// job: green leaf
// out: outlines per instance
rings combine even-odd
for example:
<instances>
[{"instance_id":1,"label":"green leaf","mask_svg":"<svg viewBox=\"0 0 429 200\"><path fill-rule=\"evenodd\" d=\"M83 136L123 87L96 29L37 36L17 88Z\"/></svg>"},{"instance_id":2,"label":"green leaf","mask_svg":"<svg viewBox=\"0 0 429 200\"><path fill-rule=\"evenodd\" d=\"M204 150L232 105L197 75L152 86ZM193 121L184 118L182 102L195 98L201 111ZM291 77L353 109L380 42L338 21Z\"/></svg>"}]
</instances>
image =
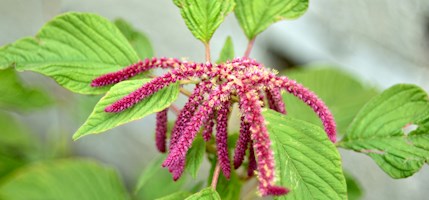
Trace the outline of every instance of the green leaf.
<instances>
[{"instance_id":1,"label":"green leaf","mask_svg":"<svg viewBox=\"0 0 429 200\"><path fill-rule=\"evenodd\" d=\"M186 156L186 159L185 170L190 173L190 174L194 179L196 178L201 165L204 159L205 148L205 144L206 144L201 135L199 133L193 142L191 147L188 152Z\"/></svg>"},{"instance_id":2,"label":"green leaf","mask_svg":"<svg viewBox=\"0 0 429 200\"><path fill-rule=\"evenodd\" d=\"M279 179L279 184L292 190L288 195L275 198L278 199L347 199L346 183L342 169L340 156L334 144L327 138L326 134L321 128L309 123L283 115L271 110L265 110L263 114L267 122L267 126L272 145L276 167L276 175Z\"/></svg>"},{"instance_id":3,"label":"green leaf","mask_svg":"<svg viewBox=\"0 0 429 200\"><path fill-rule=\"evenodd\" d=\"M147 36L143 33L139 31L135 30L136 29L124 20L122 19L115 19L114 24L118 27L121 32L127 39L138 55L140 59L151 58L155 55L154 54L153 48Z\"/></svg>"},{"instance_id":4,"label":"green leaf","mask_svg":"<svg viewBox=\"0 0 429 200\"><path fill-rule=\"evenodd\" d=\"M286 19L294 19L299 17L305 13L308 7L308 0L235 0L236 4L235 13L237 19L240 25L244 31L248 39L254 39L258 34L262 32L272 24L278 21Z\"/></svg>"},{"instance_id":5,"label":"green leaf","mask_svg":"<svg viewBox=\"0 0 429 200\"><path fill-rule=\"evenodd\" d=\"M344 134L348 126L359 111L369 100L377 94L376 90L361 83L354 77L346 73L334 68L324 67L318 67L314 66L303 70L295 70L282 73L295 80L316 93L327 105L329 109L333 114L337 125L338 134ZM309 106L290 94L284 92L283 96L289 116L303 120L317 125L323 128L321 121Z\"/></svg>"},{"instance_id":6,"label":"green leaf","mask_svg":"<svg viewBox=\"0 0 429 200\"><path fill-rule=\"evenodd\" d=\"M76 93L89 94L101 94L107 92L109 87L92 88L90 85L91 80L103 74L118 70L133 63L136 63L139 59L131 46L115 25L108 20L95 14L77 13L68 13L59 16L46 24L34 38L24 38L12 44L5 46L0 49L0 69L15 66L17 70L22 71L26 70L33 71L43 74L52 78L64 87Z\"/></svg>"},{"instance_id":7,"label":"green leaf","mask_svg":"<svg viewBox=\"0 0 429 200\"><path fill-rule=\"evenodd\" d=\"M381 94L373 99L364 106L350 125L344 138L338 145L344 148L349 149L369 155L387 174L394 178L404 178L412 175L420 169L429 159L429 102L427 93L417 86L408 84L398 84L386 90Z\"/></svg>"},{"instance_id":8,"label":"green leaf","mask_svg":"<svg viewBox=\"0 0 429 200\"><path fill-rule=\"evenodd\" d=\"M225 61L234 59L234 48L232 40L233 39L229 36L228 36L223 47L221 51L220 56L217 62L218 63L220 63L225 62Z\"/></svg>"},{"instance_id":9,"label":"green leaf","mask_svg":"<svg viewBox=\"0 0 429 200\"><path fill-rule=\"evenodd\" d=\"M0 112L0 128L1 132L0 137L0 178L4 177L5 175L22 166L29 162L29 158L30 154L34 152L34 147L33 145L37 142L32 138L30 137L27 131L22 124L11 115L4 112Z\"/></svg>"},{"instance_id":10,"label":"green leaf","mask_svg":"<svg viewBox=\"0 0 429 200\"><path fill-rule=\"evenodd\" d=\"M220 0L222 1L214 0L172 0L180 9L181 14L188 28L196 38L207 44L208 44L215 31L223 21L226 16L233 10L235 5L234 0Z\"/></svg>"},{"instance_id":11,"label":"green leaf","mask_svg":"<svg viewBox=\"0 0 429 200\"><path fill-rule=\"evenodd\" d=\"M135 190L136 195L140 200L153 199L160 198L178 191L182 189L186 182L186 176L181 177L178 181L173 181L172 177L166 168L162 168L161 165L164 160L166 156L165 155L161 155L150 162L145 168L142 172L139 178L137 186Z\"/></svg>"},{"instance_id":12,"label":"green leaf","mask_svg":"<svg viewBox=\"0 0 429 200\"><path fill-rule=\"evenodd\" d=\"M190 196L191 195L192 195L191 193L184 191L181 191L174 193L167 196L162 197L155 200L182 200Z\"/></svg>"},{"instance_id":13,"label":"green leaf","mask_svg":"<svg viewBox=\"0 0 429 200\"><path fill-rule=\"evenodd\" d=\"M126 123L140 119L150 114L161 111L166 108L177 99L179 92L179 83L172 84L169 86L144 99L134 106L119 113L108 113L104 111L105 108L120 99L142 86L144 84L150 81L150 79L143 79L139 80L134 80L124 81L114 85L111 89L97 104L85 123L79 128L73 136L74 141L89 134L96 134L113 128Z\"/></svg>"},{"instance_id":14,"label":"green leaf","mask_svg":"<svg viewBox=\"0 0 429 200\"><path fill-rule=\"evenodd\" d=\"M346 180L347 185L347 189L348 199L351 200L358 200L362 198L363 193L362 189L360 185L355 178L350 174L345 171L344 173Z\"/></svg>"},{"instance_id":15,"label":"green leaf","mask_svg":"<svg viewBox=\"0 0 429 200\"><path fill-rule=\"evenodd\" d=\"M210 187L204 189L199 192L192 195L185 199L188 200L221 200L221 199L218 193Z\"/></svg>"},{"instance_id":16,"label":"green leaf","mask_svg":"<svg viewBox=\"0 0 429 200\"><path fill-rule=\"evenodd\" d=\"M13 109L26 110L43 107L52 104L53 102L52 98L48 94L41 90L36 88L29 87L22 83L14 69L6 69L4 70L0 70L0 108L5 109Z\"/></svg>"},{"instance_id":17,"label":"green leaf","mask_svg":"<svg viewBox=\"0 0 429 200\"><path fill-rule=\"evenodd\" d=\"M7 180L0 186L0 196L5 199L12 200L45 199L50 199L73 200L80 199L109 200L128 199L124 186L117 175L116 171L93 162L82 160L70 159L68 160L63 160L44 162L28 166L22 169Z\"/></svg>"}]
</instances>

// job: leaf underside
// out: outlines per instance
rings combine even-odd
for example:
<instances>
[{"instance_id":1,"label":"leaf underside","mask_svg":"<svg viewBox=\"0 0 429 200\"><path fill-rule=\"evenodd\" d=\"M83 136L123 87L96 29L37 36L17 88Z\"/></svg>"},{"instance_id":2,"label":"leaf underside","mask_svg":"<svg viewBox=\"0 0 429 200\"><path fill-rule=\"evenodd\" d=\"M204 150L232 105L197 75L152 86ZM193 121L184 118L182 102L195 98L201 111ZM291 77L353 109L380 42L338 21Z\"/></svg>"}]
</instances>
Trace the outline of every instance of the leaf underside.
<instances>
[{"instance_id":1,"label":"leaf underside","mask_svg":"<svg viewBox=\"0 0 429 200\"><path fill-rule=\"evenodd\" d=\"M294 19L299 17L305 13L308 7L308 0L236 0L235 15L240 25L244 31L248 39L252 39L269 27L272 24L278 21L286 19Z\"/></svg>"}]
</instances>

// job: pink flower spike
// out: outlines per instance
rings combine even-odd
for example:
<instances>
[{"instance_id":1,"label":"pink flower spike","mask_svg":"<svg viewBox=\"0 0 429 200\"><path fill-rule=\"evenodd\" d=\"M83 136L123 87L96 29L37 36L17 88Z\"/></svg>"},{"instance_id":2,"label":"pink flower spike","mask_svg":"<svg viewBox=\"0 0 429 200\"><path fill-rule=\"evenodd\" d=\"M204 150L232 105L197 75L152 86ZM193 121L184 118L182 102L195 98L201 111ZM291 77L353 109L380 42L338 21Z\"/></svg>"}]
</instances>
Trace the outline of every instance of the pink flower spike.
<instances>
[{"instance_id":1,"label":"pink flower spike","mask_svg":"<svg viewBox=\"0 0 429 200\"><path fill-rule=\"evenodd\" d=\"M248 171L248 176L250 177L254 175L254 171L257 170L257 165L254 152L253 147L253 142L250 141L249 154L249 161L248 168L247 173Z\"/></svg>"},{"instance_id":2,"label":"pink flower spike","mask_svg":"<svg viewBox=\"0 0 429 200\"><path fill-rule=\"evenodd\" d=\"M239 89L238 94L240 97L240 103L245 116L246 120L250 121L250 125L251 139L253 143L253 148L257 162L258 175L259 185L259 190L263 196L270 195L281 195L286 194L288 190L285 188L274 186L274 175L275 171L273 153L271 149L271 142L269 138L268 132L265 126L265 120L261 114L262 109L259 103L259 99L257 95L257 91L253 90L247 91L248 90L245 86L244 88Z\"/></svg>"},{"instance_id":3,"label":"pink flower spike","mask_svg":"<svg viewBox=\"0 0 429 200\"><path fill-rule=\"evenodd\" d=\"M244 116L241 117L240 132L239 137L237 142L236 144L234 158L234 168L236 169L240 167L243 161L245 156L245 152L248 147L248 145L250 141L250 125L249 123L245 121Z\"/></svg>"},{"instance_id":4,"label":"pink flower spike","mask_svg":"<svg viewBox=\"0 0 429 200\"><path fill-rule=\"evenodd\" d=\"M91 87L99 87L116 83L126 80L132 77L149 70L158 67L164 68L171 67L177 67L181 65L181 61L175 58L154 58L150 59L148 58L143 61L140 61L116 72L109 73L101 76L95 79L91 83Z\"/></svg>"},{"instance_id":5,"label":"pink flower spike","mask_svg":"<svg viewBox=\"0 0 429 200\"><path fill-rule=\"evenodd\" d=\"M156 144L157 148L160 152L165 153L166 151L166 139L167 129L167 125L168 117L167 119L168 108L167 108L162 111L158 112L156 115Z\"/></svg>"},{"instance_id":6,"label":"pink flower spike","mask_svg":"<svg viewBox=\"0 0 429 200\"><path fill-rule=\"evenodd\" d=\"M226 178L229 179L231 170L230 161L228 153L227 136L228 138L227 128L228 116L230 104L230 102L228 101L222 103L222 107L218 110L217 114L216 137L216 141L218 160L219 163L223 173Z\"/></svg>"},{"instance_id":7,"label":"pink flower spike","mask_svg":"<svg viewBox=\"0 0 429 200\"><path fill-rule=\"evenodd\" d=\"M196 86L193 92L189 98L188 101L182 109L177 119L172 131L170 142L170 150L172 149L179 138L180 137L180 133L184 130L187 124L194 114L200 103L203 100L204 96L202 95L206 93L211 89L207 86L211 85L211 82L207 81L206 82L202 82L196 85Z\"/></svg>"},{"instance_id":8,"label":"pink flower spike","mask_svg":"<svg viewBox=\"0 0 429 200\"><path fill-rule=\"evenodd\" d=\"M213 119L212 118L214 117L212 112L212 114L209 118L208 121L206 121L204 126L203 133L202 133L204 141L208 142L211 138L213 130L214 125L215 123Z\"/></svg>"},{"instance_id":9,"label":"pink flower spike","mask_svg":"<svg viewBox=\"0 0 429 200\"><path fill-rule=\"evenodd\" d=\"M120 112L134 105L139 102L143 99L149 96L163 88L177 81L181 80L195 76L201 76L204 71L204 67L200 66L197 70L196 64L194 67L184 67L184 70L178 69L174 70L171 72L155 78L133 92L112 104L105 108L105 112Z\"/></svg>"},{"instance_id":10,"label":"pink flower spike","mask_svg":"<svg viewBox=\"0 0 429 200\"><path fill-rule=\"evenodd\" d=\"M186 158L186 154L192 143L203 122L207 120L210 115L215 107L219 106L221 102L220 99L221 96L228 94L229 91L222 91L223 84L214 89L209 96L208 100L203 103L195 114L191 119L187 126L182 133L182 134L177 142L174 146L174 148L170 150L168 156L161 166L165 167L169 167L169 171L173 171L182 165L179 161Z\"/></svg>"},{"instance_id":11,"label":"pink flower spike","mask_svg":"<svg viewBox=\"0 0 429 200\"><path fill-rule=\"evenodd\" d=\"M279 88L274 88L272 89L267 89L266 92L266 96L268 101L269 107L269 108L274 110L280 113L285 114L286 114L285 104L284 104L282 95Z\"/></svg>"},{"instance_id":12,"label":"pink flower spike","mask_svg":"<svg viewBox=\"0 0 429 200\"><path fill-rule=\"evenodd\" d=\"M316 96L315 94L306 88L292 80L290 80L285 77L277 77L276 83L278 83L278 86L286 89L287 91L300 99L312 108L314 112L318 115L322 122L324 126L325 131L332 142L335 143L336 139L336 124L334 120L333 116L323 101Z\"/></svg>"}]
</instances>

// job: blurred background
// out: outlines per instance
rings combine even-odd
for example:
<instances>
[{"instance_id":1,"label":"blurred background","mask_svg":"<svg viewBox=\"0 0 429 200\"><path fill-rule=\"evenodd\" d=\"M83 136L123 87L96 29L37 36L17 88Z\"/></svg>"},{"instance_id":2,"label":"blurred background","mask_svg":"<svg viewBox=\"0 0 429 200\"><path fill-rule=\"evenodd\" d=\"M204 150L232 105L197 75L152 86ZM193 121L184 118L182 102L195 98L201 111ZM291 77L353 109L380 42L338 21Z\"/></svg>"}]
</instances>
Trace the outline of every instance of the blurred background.
<instances>
[{"instance_id":1,"label":"blurred background","mask_svg":"<svg viewBox=\"0 0 429 200\"><path fill-rule=\"evenodd\" d=\"M346 1L338 0L327 0L323 1L310 1L310 7L306 14L297 20L276 23L258 37L251 56L268 66L283 71L297 68L297 66L330 66L351 74L366 87L375 88L380 91L398 83L415 83L429 92L429 0L402 1L375 0ZM89 136L72 143L71 136L84 121L90 112L96 99L73 94L60 87L53 80L34 73L27 72L19 74L26 83L48 93L54 105L35 110L7 109L16 121L25 125L34 140L42 144L43 154L38 157L54 157L58 155L77 155L96 159L119 170L121 175L129 187L135 183L142 169L154 158L158 155L153 138L155 118L151 116L114 129L104 134ZM141 0L94 0L90 1L68 0L0 0L0 47L26 36L34 36L44 23L60 13L73 11L97 13L111 20L122 18L147 35L151 41L156 56L176 57L199 61L204 61L204 47L188 30L180 16L179 11L170 0L147 1ZM426 164L420 172L406 179L394 180L387 176L368 156L340 149L344 162L344 168L357 179L364 191L363 199L426 199L429 194L429 168ZM243 55L247 40L232 13L216 32L211 42L213 58L219 53L227 36L232 36L237 56ZM200 178L206 177L207 170L201 170ZM205 162L204 167L209 167Z\"/></svg>"}]
</instances>

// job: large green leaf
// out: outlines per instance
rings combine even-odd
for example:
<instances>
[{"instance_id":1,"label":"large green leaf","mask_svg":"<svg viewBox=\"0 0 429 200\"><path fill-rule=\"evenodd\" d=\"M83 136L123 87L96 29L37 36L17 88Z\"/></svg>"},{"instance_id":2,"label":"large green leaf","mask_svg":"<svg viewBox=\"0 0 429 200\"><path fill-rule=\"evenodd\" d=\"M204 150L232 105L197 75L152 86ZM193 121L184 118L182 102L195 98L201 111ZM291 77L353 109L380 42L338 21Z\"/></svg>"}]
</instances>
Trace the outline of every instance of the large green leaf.
<instances>
[{"instance_id":1,"label":"large green leaf","mask_svg":"<svg viewBox=\"0 0 429 200\"><path fill-rule=\"evenodd\" d=\"M154 56L154 52L151 44L147 36L143 33L134 29L131 25L124 20L122 19L118 19L114 21L114 23L128 40L131 45L137 53L140 59L150 58Z\"/></svg>"},{"instance_id":2,"label":"large green leaf","mask_svg":"<svg viewBox=\"0 0 429 200\"><path fill-rule=\"evenodd\" d=\"M17 75L14 69L7 69L3 70L0 70L0 108L5 109L13 109L26 110L34 108L44 107L52 103L53 101L45 92L39 89L29 87L23 84Z\"/></svg>"},{"instance_id":3,"label":"large green leaf","mask_svg":"<svg viewBox=\"0 0 429 200\"><path fill-rule=\"evenodd\" d=\"M221 200L221 199L218 193L210 187L204 189L199 192L192 195L185 199L188 200Z\"/></svg>"},{"instance_id":4,"label":"large green leaf","mask_svg":"<svg viewBox=\"0 0 429 200\"><path fill-rule=\"evenodd\" d=\"M119 113L108 113L104 111L105 108L125 96L142 86L144 84L150 81L150 79L143 79L139 80L132 80L120 82L112 87L109 91L97 104L85 123L79 128L73 136L73 139L76 140L86 135L99 133L129 122L140 119L150 114L161 111L166 108L177 99L179 92L179 84L176 83L164 88L143 100L134 106Z\"/></svg>"},{"instance_id":5,"label":"large green leaf","mask_svg":"<svg viewBox=\"0 0 429 200\"><path fill-rule=\"evenodd\" d=\"M226 16L232 11L235 5L234 0L172 0L180 9L181 14L188 28L196 38L207 44L209 42L215 31L223 21Z\"/></svg>"},{"instance_id":6,"label":"large green leaf","mask_svg":"<svg viewBox=\"0 0 429 200\"><path fill-rule=\"evenodd\" d=\"M46 24L34 38L24 38L12 44L5 46L0 49L0 69L15 66L17 70L21 71L28 70L37 72L53 78L62 86L76 93L89 94L100 94L106 92L109 87L91 88L90 85L91 80L102 74L118 70L139 60L138 56L128 42L115 25L108 20L95 14L77 13L68 13L57 17Z\"/></svg>"},{"instance_id":7,"label":"large green leaf","mask_svg":"<svg viewBox=\"0 0 429 200\"><path fill-rule=\"evenodd\" d=\"M286 19L293 19L297 18L305 13L308 7L308 0L235 0L236 4L235 13L236 17L238 20L248 39L252 39L262 32L272 24L278 21Z\"/></svg>"},{"instance_id":8,"label":"large green leaf","mask_svg":"<svg viewBox=\"0 0 429 200\"><path fill-rule=\"evenodd\" d=\"M321 128L309 123L283 115L271 110L265 110L263 113L267 122L267 126L272 145L276 167L276 175L279 180L279 184L288 188L292 191L288 194L277 198L278 199L347 199L346 183L342 169L340 156L334 144L327 138L326 134Z\"/></svg>"},{"instance_id":9,"label":"large green leaf","mask_svg":"<svg viewBox=\"0 0 429 200\"><path fill-rule=\"evenodd\" d=\"M170 196L170 194L174 193L184 188L186 181L186 176L181 177L178 181L173 181L172 177L166 168L162 168L161 165L166 157L165 155L160 155L160 156L151 161L144 169L141 174L139 178L137 186L135 190L136 195L138 199L144 200L149 199L163 198L168 199L174 199L173 197L180 195L184 196L184 192L180 192L183 194L177 194ZM186 197L190 195L189 193Z\"/></svg>"},{"instance_id":10,"label":"large green leaf","mask_svg":"<svg viewBox=\"0 0 429 200\"><path fill-rule=\"evenodd\" d=\"M311 67L309 69L289 71L283 74L287 75L290 78L295 80L316 93L327 105L329 109L333 114L337 125L338 134L344 134L348 126L361 108L373 97L377 94L376 90L361 83L352 76L337 69L324 67L320 68L315 66L316 68ZM283 96L289 116L294 117L323 127L321 121L308 105L288 93L284 93Z\"/></svg>"},{"instance_id":11,"label":"large green leaf","mask_svg":"<svg viewBox=\"0 0 429 200\"><path fill-rule=\"evenodd\" d=\"M398 84L386 90L381 94L373 99L364 106L350 125L344 138L338 145L344 148L349 149L369 155L387 174L394 178L404 178L412 175L420 169L429 159L429 102L427 93L417 86L406 84Z\"/></svg>"},{"instance_id":12,"label":"large green leaf","mask_svg":"<svg viewBox=\"0 0 429 200\"><path fill-rule=\"evenodd\" d=\"M232 60L234 57L234 48L232 40L233 39L229 36L228 36L222 49L218 61L217 59L217 63L221 63L226 61L228 60Z\"/></svg>"},{"instance_id":13,"label":"large green leaf","mask_svg":"<svg viewBox=\"0 0 429 200\"><path fill-rule=\"evenodd\" d=\"M204 156L206 143L203 139L201 135L199 133L193 142L191 147L188 152L186 156L186 161L185 170L190 173L190 174L194 179L196 178L201 165L204 159Z\"/></svg>"},{"instance_id":14,"label":"large green leaf","mask_svg":"<svg viewBox=\"0 0 429 200\"><path fill-rule=\"evenodd\" d=\"M67 160L61 160L44 162L28 166L20 170L0 185L0 197L10 200L47 199L76 200L76 199L89 200L121 200L128 199L125 189L117 174L114 170L102 166L94 162L82 160L71 159Z\"/></svg>"}]
</instances>

